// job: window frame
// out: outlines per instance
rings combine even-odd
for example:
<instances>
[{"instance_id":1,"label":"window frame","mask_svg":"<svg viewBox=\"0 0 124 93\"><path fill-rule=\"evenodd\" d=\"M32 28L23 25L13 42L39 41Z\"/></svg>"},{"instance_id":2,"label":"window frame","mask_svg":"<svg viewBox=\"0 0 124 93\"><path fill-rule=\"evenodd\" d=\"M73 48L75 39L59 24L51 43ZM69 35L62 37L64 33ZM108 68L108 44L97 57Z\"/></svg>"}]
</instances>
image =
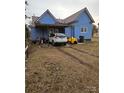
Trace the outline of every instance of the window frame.
<instances>
[{"instance_id":1,"label":"window frame","mask_svg":"<svg viewBox=\"0 0 124 93\"><path fill-rule=\"evenodd\" d=\"M86 33L88 31L88 27L84 26L81 28L81 33ZM85 30L84 31L84 29L85 29Z\"/></svg>"}]
</instances>

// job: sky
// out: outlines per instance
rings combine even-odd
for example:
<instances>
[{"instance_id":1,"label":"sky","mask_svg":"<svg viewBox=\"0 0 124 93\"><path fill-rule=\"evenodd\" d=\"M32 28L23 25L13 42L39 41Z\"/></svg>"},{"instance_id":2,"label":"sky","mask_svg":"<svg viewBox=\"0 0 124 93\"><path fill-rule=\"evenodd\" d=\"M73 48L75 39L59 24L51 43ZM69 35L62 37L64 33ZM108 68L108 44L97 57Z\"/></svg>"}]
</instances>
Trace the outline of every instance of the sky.
<instances>
[{"instance_id":1,"label":"sky","mask_svg":"<svg viewBox=\"0 0 124 93\"><path fill-rule=\"evenodd\" d=\"M90 13L94 19L95 20L95 24L97 24L99 21L99 0L27 0L28 2L28 6L26 6L26 15L30 16L28 17L34 16L32 15L38 16L42 15L47 9L49 9L53 15L57 18L63 19L80 10L84 8L85 7L87 7Z\"/></svg>"}]
</instances>

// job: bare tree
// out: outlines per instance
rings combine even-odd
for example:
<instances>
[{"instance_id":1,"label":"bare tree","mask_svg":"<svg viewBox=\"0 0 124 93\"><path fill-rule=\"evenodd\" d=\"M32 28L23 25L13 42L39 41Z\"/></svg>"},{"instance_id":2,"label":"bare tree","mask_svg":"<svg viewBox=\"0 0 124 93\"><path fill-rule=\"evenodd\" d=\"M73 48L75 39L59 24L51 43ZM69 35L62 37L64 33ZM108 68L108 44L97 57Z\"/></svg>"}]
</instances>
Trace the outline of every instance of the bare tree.
<instances>
[{"instance_id":1,"label":"bare tree","mask_svg":"<svg viewBox=\"0 0 124 93\"><path fill-rule=\"evenodd\" d=\"M29 30L26 24L25 25L25 40L26 42L25 42L27 46L27 42L30 42L29 41ZM28 6L29 5L27 0L25 2L25 6ZM28 17L25 13L25 19L28 18ZM26 9L25 7L25 11L26 13Z\"/></svg>"},{"instance_id":2,"label":"bare tree","mask_svg":"<svg viewBox=\"0 0 124 93\"><path fill-rule=\"evenodd\" d=\"M93 26L92 36L96 33L98 33L98 28L94 23Z\"/></svg>"}]
</instances>

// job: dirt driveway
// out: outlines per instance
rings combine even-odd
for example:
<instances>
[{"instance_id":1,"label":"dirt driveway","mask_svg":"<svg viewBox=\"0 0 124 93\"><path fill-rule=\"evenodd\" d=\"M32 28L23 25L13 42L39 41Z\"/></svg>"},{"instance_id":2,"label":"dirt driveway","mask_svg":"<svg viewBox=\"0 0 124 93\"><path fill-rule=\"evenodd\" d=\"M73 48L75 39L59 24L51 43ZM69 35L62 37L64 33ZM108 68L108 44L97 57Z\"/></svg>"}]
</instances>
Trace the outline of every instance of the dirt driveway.
<instances>
[{"instance_id":1,"label":"dirt driveway","mask_svg":"<svg viewBox=\"0 0 124 93\"><path fill-rule=\"evenodd\" d=\"M26 64L26 93L98 93L99 85L99 66L98 49L94 49L99 47L96 45L94 45L99 43L97 42L96 41L90 45L89 45L89 50L87 46L85 50L85 45L87 45L88 47L88 44L72 45L74 46L64 47L54 47L40 48L39 46L35 46L33 49L33 51L29 56L28 61ZM95 48L90 48L93 47Z\"/></svg>"}]
</instances>

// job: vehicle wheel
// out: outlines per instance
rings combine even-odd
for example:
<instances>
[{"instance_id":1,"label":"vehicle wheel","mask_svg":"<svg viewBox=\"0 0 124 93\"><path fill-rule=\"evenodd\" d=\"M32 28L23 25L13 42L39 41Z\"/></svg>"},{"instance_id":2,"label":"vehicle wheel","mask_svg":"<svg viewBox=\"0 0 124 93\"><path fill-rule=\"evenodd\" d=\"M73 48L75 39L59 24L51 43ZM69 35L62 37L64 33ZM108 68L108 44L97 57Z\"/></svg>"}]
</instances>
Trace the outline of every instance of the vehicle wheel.
<instances>
[{"instance_id":1,"label":"vehicle wheel","mask_svg":"<svg viewBox=\"0 0 124 93\"><path fill-rule=\"evenodd\" d=\"M66 43L63 44L66 45Z\"/></svg>"},{"instance_id":2,"label":"vehicle wheel","mask_svg":"<svg viewBox=\"0 0 124 93\"><path fill-rule=\"evenodd\" d=\"M68 40L68 44L71 44L70 40L69 42Z\"/></svg>"},{"instance_id":3,"label":"vehicle wheel","mask_svg":"<svg viewBox=\"0 0 124 93\"><path fill-rule=\"evenodd\" d=\"M52 44L54 47L55 43L52 39Z\"/></svg>"},{"instance_id":4,"label":"vehicle wheel","mask_svg":"<svg viewBox=\"0 0 124 93\"><path fill-rule=\"evenodd\" d=\"M74 43L75 44L77 44L76 40Z\"/></svg>"}]
</instances>

